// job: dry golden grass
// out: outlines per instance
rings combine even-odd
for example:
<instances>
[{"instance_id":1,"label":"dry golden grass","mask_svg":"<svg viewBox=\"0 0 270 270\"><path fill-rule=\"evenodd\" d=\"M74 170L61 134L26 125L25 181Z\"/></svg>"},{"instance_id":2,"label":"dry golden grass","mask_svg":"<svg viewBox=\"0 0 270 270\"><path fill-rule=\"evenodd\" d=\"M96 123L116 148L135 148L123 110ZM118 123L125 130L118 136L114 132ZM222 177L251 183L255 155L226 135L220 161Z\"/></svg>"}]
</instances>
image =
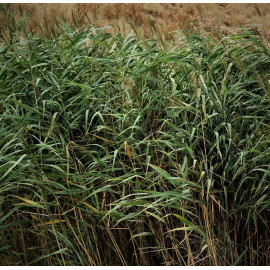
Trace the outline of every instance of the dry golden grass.
<instances>
[{"instance_id":1,"label":"dry golden grass","mask_svg":"<svg viewBox=\"0 0 270 270\"><path fill-rule=\"evenodd\" d=\"M168 3L152 4L146 3L134 4L130 3L126 4L113 3L99 4L92 3L80 4L46 4L15 4L15 8L19 9L21 7L31 19L32 27L35 27L36 22L42 22L45 18L52 21L53 16L59 17L61 14L70 20L72 17L72 10L76 11L80 10L101 26L117 22L121 25L129 18L138 26L144 25L144 30L147 31L149 27L149 18L165 33L181 29L185 26L190 27L196 26L191 21L199 22L200 27L209 32L219 31L223 34L236 32L239 28L252 26L256 27L260 30L263 30L262 23L266 30L268 37L270 37L270 4L257 4L262 16L259 16L254 4L219 4L215 3L207 4L179 4ZM127 28L126 31L131 30Z\"/></svg>"}]
</instances>

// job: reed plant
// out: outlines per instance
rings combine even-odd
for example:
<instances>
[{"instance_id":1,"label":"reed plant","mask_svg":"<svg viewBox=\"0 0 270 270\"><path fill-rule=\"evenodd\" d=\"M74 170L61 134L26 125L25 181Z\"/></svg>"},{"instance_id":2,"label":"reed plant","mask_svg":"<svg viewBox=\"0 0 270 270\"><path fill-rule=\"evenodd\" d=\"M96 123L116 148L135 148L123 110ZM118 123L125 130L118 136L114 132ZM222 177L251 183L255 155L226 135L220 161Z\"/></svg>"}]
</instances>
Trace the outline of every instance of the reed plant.
<instances>
[{"instance_id":1,"label":"reed plant","mask_svg":"<svg viewBox=\"0 0 270 270\"><path fill-rule=\"evenodd\" d=\"M0 68L0 265L222 265L269 265L270 251L269 209L270 203L270 53L261 36L251 30L245 30L240 34L216 38L202 33L177 32L171 41L166 40L153 25L152 36L145 36L138 30L124 36L119 32L107 33L106 29L91 25L70 24L60 22L53 32L49 28L40 33L14 28L10 23L11 17L1 24Z\"/></svg>"}]
</instances>

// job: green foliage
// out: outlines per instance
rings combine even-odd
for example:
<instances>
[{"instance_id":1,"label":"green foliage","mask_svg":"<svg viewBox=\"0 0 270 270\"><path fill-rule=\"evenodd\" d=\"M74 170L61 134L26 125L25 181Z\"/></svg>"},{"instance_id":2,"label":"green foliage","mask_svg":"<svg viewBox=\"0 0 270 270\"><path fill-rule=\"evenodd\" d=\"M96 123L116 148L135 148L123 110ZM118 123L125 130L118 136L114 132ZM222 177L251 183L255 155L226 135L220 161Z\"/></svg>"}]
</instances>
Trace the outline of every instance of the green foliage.
<instances>
[{"instance_id":1,"label":"green foliage","mask_svg":"<svg viewBox=\"0 0 270 270\"><path fill-rule=\"evenodd\" d=\"M269 265L269 233L270 123L270 62L269 51L262 41L250 31L221 39L210 38L197 33L186 35L180 33L174 42L106 32L105 28L86 26L79 28L61 24L53 36L29 33L22 39L13 33L11 43L2 38L0 61L0 244L0 257L3 264L18 265L242 265Z\"/></svg>"}]
</instances>

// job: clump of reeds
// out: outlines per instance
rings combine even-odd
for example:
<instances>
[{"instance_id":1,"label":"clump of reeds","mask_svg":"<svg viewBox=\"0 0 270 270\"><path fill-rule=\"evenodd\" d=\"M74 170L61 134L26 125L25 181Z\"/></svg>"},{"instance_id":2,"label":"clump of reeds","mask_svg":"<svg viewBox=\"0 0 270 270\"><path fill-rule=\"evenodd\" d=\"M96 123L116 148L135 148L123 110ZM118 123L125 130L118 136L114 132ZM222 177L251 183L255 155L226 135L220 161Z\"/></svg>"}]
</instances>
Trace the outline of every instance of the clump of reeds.
<instances>
[{"instance_id":1,"label":"clump of reeds","mask_svg":"<svg viewBox=\"0 0 270 270\"><path fill-rule=\"evenodd\" d=\"M60 23L53 35L26 32L22 41L18 32L7 29L2 25L2 30L12 34L10 39L5 36L1 39L0 78L0 263L8 265L269 265L269 241L270 119L269 85L270 63L269 50L253 31L219 39L210 38L199 33L183 34L169 42L154 30L157 39L117 33L109 34L103 29L85 25L79 28Z\"/></svg>"}]
</instances>

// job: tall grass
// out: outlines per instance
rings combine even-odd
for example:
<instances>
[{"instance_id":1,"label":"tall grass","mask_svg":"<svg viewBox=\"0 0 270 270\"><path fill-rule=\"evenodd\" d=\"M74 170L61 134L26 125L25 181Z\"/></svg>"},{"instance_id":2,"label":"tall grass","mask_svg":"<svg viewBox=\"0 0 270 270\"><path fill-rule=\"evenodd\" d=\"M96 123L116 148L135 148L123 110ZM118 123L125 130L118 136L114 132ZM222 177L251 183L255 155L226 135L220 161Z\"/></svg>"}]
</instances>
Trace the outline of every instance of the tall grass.
<instances>
[{"instance_id":1,"label":"tall grass","mask_svg":"<svg viewBox=\"0 0 270 270\"><path fill-rule=\"evenodd\" d=\"M149 16L162 30L165 33L183 29L184 25L188 25L190 28L194 28L194 21L200 21L200 28L205 30L206 32L211 33L218 31L224 34L232 33L235 34L239 27L248 27L252 24L259 28L261 32L265 28L269 39L270 20L269 19L270 7L269 3L260 4L244 3L239 4L233 3L212 3L208 4L190 3L107 3L74 3L56 4L58 3L34 4L24 3L22 4L14 4L14 8L17 10L23 9L30 18L30 26L35 27L35 21L42 22L44 18L52 24L54 24L54 16L60 17L61 14L64 14L67 20L72 21L74 16L72 11L80 10L94 21L95 19L100 25L104 26L114 21L127 22L127 18L131 18L138 28L144 24L144 31L147 32L150 30L148 23ZM126 31L131 31L129 26L125 24ZM256 5L260 10L260 14L255 10Z\"/></svg>"},{"instance_id":2,"label":"tall grass","mask_svg":"<svg viewBox=\"0 0 270 270\"><path fill-rule=\"evenodd\" d=\"M241 34L218 39L210 38L199 33L187 34L179 32L174 41L167 42L154 29L152 38L131 34L126 36L116 32L110 35L105 29L86 25L80 28L61 23L51 36L49 31L36 35L32 32L12 32L10 39L2 38L0 61L0 240L0 262L4 265L269 265L269 242L270 132L270 59L269 50L257 34L247 30ZM8 24L2 24L2 32L9 33Z\"/></svg>"}]
</instances>

